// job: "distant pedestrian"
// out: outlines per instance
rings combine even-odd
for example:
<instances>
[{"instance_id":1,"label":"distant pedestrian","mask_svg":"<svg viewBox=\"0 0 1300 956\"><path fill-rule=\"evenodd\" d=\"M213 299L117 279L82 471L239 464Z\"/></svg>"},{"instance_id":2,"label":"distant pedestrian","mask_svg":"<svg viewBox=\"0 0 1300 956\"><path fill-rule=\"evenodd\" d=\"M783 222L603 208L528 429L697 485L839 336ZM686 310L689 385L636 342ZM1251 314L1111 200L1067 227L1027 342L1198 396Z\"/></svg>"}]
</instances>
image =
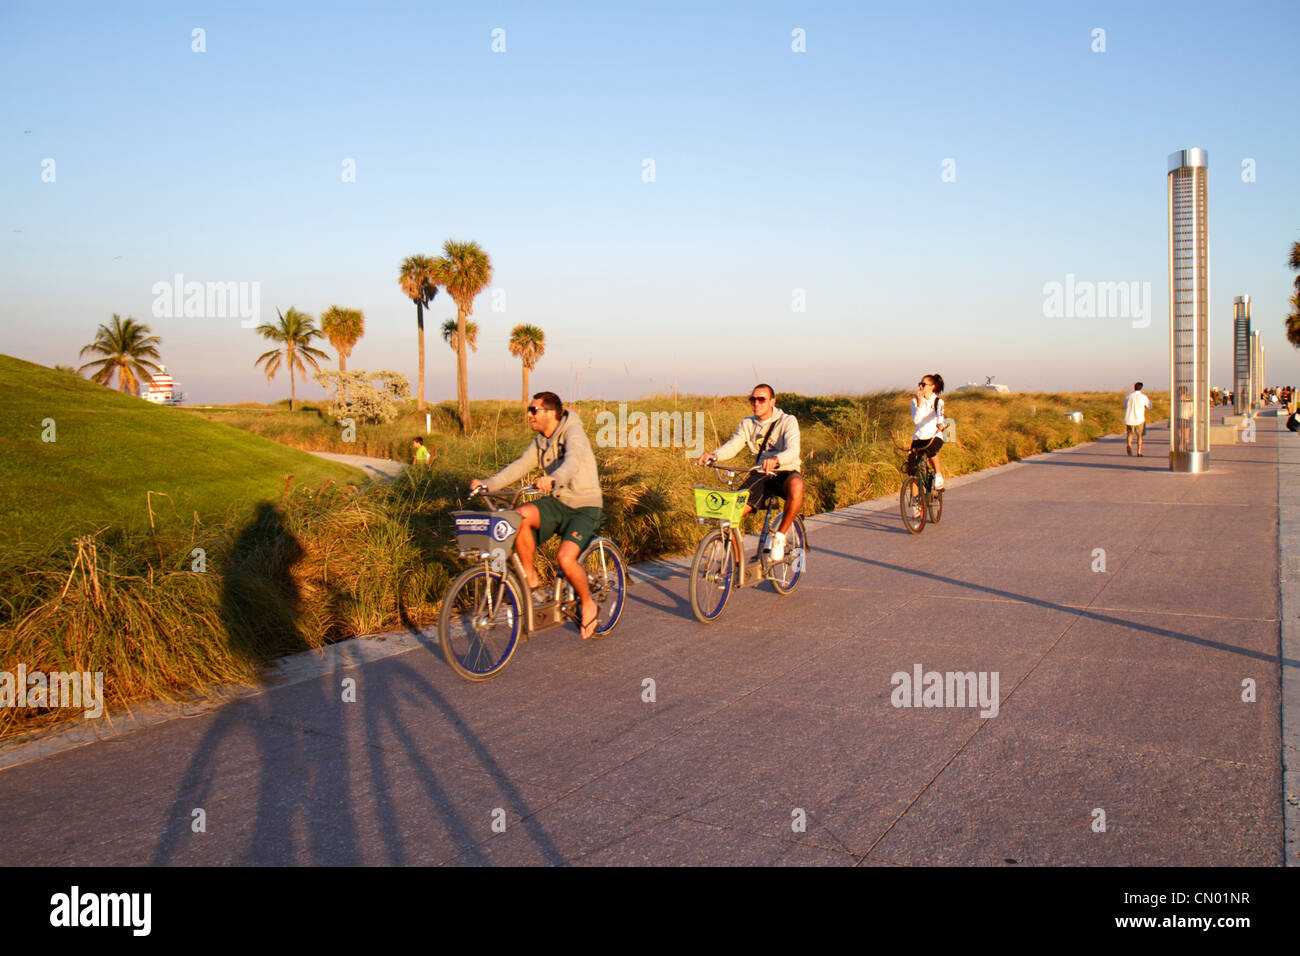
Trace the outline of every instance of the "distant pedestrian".
<instances>
[{"instance_id":1,"label":"distant pedestrian","mask_svg":"<svg viewBox=\"0 0 1300 956\"><path fill-rule=\"evenodd\" d=\"M416 436L412 443L414 455L413 462L417 465L428 465L432 459L429 450L425 446L422 437Z\"/></svg>"},{"instance_id":2,"label":"distant pedestrian","mask_svg":"<svg viewBox=\"0 0 1300 956\"><path fill-rule=\"evenodd\" d=\"M1150 400L1142 391L1143 383L1139 381L1134 383L1134 391L1127 396L1125 401L1126 453L1131 456L1134 454L1133 443L1136 435L1137 456L1142 458L1142 452L1146 410L1152 406Z\"/></svg>"}]
</instances>

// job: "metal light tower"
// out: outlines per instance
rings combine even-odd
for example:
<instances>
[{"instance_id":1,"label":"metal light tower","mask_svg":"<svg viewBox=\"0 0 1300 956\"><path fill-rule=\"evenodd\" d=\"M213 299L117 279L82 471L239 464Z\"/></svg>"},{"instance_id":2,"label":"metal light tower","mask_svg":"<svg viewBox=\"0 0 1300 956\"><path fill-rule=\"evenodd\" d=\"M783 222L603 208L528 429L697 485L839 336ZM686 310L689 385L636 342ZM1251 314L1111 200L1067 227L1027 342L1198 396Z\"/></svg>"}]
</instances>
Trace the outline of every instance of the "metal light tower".
<instances>
[{"instance_id":1,"label":"metal light tower","mask_svg":"<svg viewBox=\"0 0 1300 956\"><path fill-rule=\"evenodd\" d=\"M1234 297L1234 359L1233 408L1234 414L1241 414L1250 408L1249 397L1251 386L1251 353L1252 341L1250 311L1250 295Z\"/></svg>"},{"instance_id":2,"label":"metal light tower","mask_svg":"<svg viewBox=\"0 0 1300 956\"><path fill-rule=\"evenodd\" d=\"M1251 390L1249 398L1249 409L1253 410L1260 404L1259 395L1262 388L1262 346L1259 331L1252 331L1251 369Z\"/></svg>"},{"instance_id":3,"label":"metal light tower","mask_svg":"<svg viewBox=\"0 0 1300 956\"><path fill-rule=\"evenodd\" d=\"M1170 154L1167 179L1168 203L1170 288L1170 367L1171 423L1170 468L1176 472L1198 473L1209 469L1209 362L1208 197L1208 158L1205 150L1193 147Z\"/></svg>"}]
</instances>

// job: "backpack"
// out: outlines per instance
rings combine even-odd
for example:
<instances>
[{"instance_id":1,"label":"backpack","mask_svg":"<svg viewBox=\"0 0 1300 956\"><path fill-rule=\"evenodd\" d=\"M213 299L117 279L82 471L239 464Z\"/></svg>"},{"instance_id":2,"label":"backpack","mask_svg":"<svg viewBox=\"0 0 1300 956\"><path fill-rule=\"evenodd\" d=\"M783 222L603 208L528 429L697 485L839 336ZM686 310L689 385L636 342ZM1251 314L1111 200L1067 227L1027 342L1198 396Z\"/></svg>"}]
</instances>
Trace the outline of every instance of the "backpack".
<instances>
[{"instance_id":1,"label":"backpack","mask_svg":"<svg viewBox=\"0 0 1300 956\"><path fill-rule=\"evenodd\" d=\"M1286 427L1291 431L1296 432L1300 432L1300 412L1296 413L1292 413L1286 421Z\"/></svg>"}]
</instances>

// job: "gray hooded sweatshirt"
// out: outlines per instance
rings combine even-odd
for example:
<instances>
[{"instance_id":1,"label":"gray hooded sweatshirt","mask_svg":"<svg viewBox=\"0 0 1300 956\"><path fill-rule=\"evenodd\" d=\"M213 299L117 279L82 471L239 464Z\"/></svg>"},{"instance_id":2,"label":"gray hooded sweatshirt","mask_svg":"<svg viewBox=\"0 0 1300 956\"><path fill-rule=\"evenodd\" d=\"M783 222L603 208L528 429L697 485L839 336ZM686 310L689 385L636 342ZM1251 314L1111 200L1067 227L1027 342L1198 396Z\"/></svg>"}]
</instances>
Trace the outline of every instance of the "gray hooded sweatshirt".
<instances>
[{"instance_id":1,"label":"gray hooded sweatshirt","mask_svg":"<svg viewBox=\"0 0 1300 956\"><path fill-rule=\"evenodd\" d=\"M571 409L565 412L549 439L538 432L519 458L485 481L489 491L498 491L524 478L529 472L539 467L556 482L553 494L562 503L573 508L604 507L594 454L577 413Z\"/></svg>"}]
</instances>

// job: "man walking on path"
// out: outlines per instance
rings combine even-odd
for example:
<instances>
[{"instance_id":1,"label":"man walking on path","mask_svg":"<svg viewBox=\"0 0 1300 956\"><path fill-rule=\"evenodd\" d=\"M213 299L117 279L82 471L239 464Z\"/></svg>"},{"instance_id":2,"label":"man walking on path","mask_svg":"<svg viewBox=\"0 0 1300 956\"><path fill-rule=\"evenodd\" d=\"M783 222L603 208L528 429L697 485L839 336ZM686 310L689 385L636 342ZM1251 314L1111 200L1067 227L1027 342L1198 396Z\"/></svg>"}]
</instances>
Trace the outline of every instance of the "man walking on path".
<instances>
[{"instance_id":1,"label":"man walking on path","mask_svg":"<svg viewBox=\"0 0 1300 956\"><path fill-rule=\"evenodd\" d=\"M1134 383L1134 391L1126 397L1124 422L1126 427L1126 453L1131 456L1134 454L1133 441L1136 435L1137 447L1137 456L1142 458L1142 447L1146 410L1152 406L1149 399L1142 391L1143 383L1139 381Z\"/></svg>"}]
</instances>

